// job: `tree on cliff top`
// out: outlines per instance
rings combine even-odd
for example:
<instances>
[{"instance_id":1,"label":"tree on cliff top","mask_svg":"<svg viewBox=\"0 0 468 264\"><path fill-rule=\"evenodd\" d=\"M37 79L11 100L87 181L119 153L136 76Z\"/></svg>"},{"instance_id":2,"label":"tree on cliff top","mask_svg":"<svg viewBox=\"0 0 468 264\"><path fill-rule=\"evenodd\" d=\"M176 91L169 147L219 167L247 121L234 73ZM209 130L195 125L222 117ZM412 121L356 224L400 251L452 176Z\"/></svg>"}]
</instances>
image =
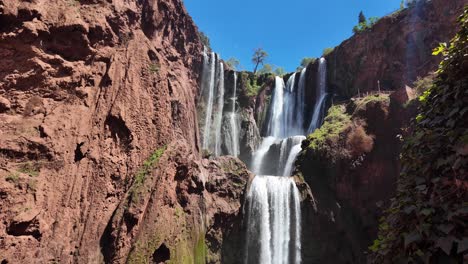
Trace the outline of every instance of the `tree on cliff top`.
<instances>
[{"instance_id":1,"label":"tree on cliff top","mask_svg":"<svg viewBox=\"0 0 468 264\"><path fill-rule=\"evenodd\" d=\"M273 73L273 69L272 65L268 64L264 64L263 66L264 67L259 70L258 71L259 75L271 73Z\"/></svg>"},{"instance_id":2,"label":"tree on cliff top","mask_svg":"<svg viewBox=\"0 0 468 264\"><path fill-rule=\"evenodd\" d=\"M225 62L228 66L234 70L237 70L238 66L239 68L240 62L237 58L233 57L232 57L226 61Z\"/></svg>"},{"instance_id":3,"label":"tree on cliff top","mask_svg":"<svg viewBox=\"0 0 468 264\"><path fill-rule=\"evenodd\" d=\"M254 51L253 58L252 56L252 61L255 65L254 72L252 73L256 74L258 67L261 63L263 65L265 61L268 56L268 53L261 48L256 48Z\"/></svg>"},{"instance_id":4,"label":"tree on cliff top","mask_svg":"<svg viewBox=\"0 0 468 264\"><path fill-rule=\"evenodd\" d=\"M363 11L360 11L359 16L359 22L357 23L365 23L367 20L364 14L363 15Z\"/></svg>"}]
</instances>

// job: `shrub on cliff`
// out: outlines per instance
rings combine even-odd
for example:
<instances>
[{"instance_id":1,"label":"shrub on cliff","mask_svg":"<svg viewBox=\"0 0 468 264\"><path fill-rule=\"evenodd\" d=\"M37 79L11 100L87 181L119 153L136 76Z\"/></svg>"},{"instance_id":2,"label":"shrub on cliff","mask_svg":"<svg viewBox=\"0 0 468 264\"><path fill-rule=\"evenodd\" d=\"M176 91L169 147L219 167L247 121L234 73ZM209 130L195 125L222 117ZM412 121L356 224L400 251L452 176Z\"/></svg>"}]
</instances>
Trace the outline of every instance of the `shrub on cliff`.
<instances>
[{"instance_id":1,"label":"shrub on cliff","mask_svg":"<svg viewBox=\"0 0 468 264\"><path fill-rule=\"evenodd\" d=\"M210 40L207 35L203 32L199 31L198 33L200 40L205 47L209 50L211 50L211 47Z\"/></svg>"},{"instance_id":2,"label":"shrub on cliff","mask_svg":"<svg viewBox=\"0 0 468 264\"><path fill-rule=\"evenodd\" d=\"M328 55L332 52L333 52L334 48L329 47L327 48L326 48L323 50L322 57L324 57Z\"/></svg>"},{"instance_id":3,"label":"shrub on cliff","mask_svg":"<svg viewBox=\"0 0 468 264\"><path fill-rule=\"evenodd\" d=\"M346 157L347 153L341 151L342 147L340 146L342 141L346 139L343 136L345 130L349 128L352 123L351 120L351 116L346 113L345 105L335 105L330 108L322 126L309 135L306 141L308 145L305 151L310 151L321 154L321 156L326 157L334 161Z\"/></svg>"},{"instance_id":4,"label":"shrub on cliff","mask_svg":"<svg viewBox=\"0 0 468 264\"><path fill-rule=\"evenodd\" d=\"M353 33L356 34L364 31L371 28L378 22L379 18L377 17L372 17L367 20L361 21L361 18L357 25L353 27Z\"/></svg>"},{"instance_id":5,"label":"shrub on cliff","mask_svg":"<svg viewBox=\"0 0 468 264\"><path fill-rule=\"evenodd\" d=\"M413 84L415 90L417 95L420 96L431 87L434 81L435 75L435 73L431 73L426 76L421 78L421 77L418 76L416 81Z\"/></svg>"},{"instance_id":6,"label":"shrub on cliff","mask_svg":"<svg viewBox=\"0 0 468 264\"><path fill-rule=\"evenodd\" d=\"M466 263L468 255L468 182L468 123L468 47L468 7L463 14L459 19L460 30L449 46L443 45L436 50L435 54L441 53L445 56L439 67L434 83L421 97L420 113L413 124L414 129L412 135L406 139L402 154L402 171L398 181L397 194L381 222L378 238L370 248L373 252L372 263Z\"/></svg>"},{"instance_id":7,"label":"shrub on cliff","mask_svg":"<svg viewBox=\"0 0 468 264\"><path fill-rule=\"evenodd\" d=\"M346 141L346 145L349 150L350 150L352 155L357 156L361 155L365 153L368 153L373 149L374 141L373 137L367 134L363 127L358 125L348 134Z\"/></svg>"}]
</instances>

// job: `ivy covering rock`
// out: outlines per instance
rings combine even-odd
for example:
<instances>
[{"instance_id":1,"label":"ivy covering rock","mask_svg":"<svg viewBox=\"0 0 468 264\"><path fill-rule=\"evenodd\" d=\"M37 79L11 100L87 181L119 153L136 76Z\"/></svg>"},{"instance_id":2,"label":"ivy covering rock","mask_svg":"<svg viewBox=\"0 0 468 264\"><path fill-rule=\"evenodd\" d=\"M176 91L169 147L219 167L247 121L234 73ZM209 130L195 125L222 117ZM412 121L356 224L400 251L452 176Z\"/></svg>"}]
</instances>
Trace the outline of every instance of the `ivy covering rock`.
<instances>
[{"instance_id":1,"label":"ivy covering rock","mask_svg":"<svg viewBox=\"0 0 468 264\"><path fill-rule=\"evenodd\" d=\"M442 45L434 51L434 55L443 54L444 58L441 63L434 84L420 98L421 103L419 114L414 122L412 135L406 139L402 154L402 171L398 181L397 193L380 225L378 238L370 248L372 252L372 263L467 263L468 259L468 166L468 20L468 7L459 19L460 31L452 40L450 45Z\"/></svg>"}]
</instances>

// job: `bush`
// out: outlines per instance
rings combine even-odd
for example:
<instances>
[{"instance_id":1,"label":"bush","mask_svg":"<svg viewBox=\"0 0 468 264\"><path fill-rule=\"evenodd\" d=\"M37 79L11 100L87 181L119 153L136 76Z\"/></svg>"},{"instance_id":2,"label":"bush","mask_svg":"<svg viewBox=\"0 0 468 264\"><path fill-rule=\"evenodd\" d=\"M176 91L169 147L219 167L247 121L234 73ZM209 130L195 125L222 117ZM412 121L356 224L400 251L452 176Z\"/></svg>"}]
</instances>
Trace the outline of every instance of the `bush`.
<instances>
[{"instance_id":1,"label":"bush","mask_svg":"<svg viewBox=\"0 0 468 264\"><path fill-rule=\"evenodd\" d=\"M19 179L19 173L17 172L12 172L14 173L10 173L6 178L6 181L8 181L12 183L18 183Z\"/></svg>"},{"instance_id":2,"label":"bush","mask_svg":"<svg viewBox=\"0 0 468 264\"><path fill-rule=\"evenodd\" d=\"M235 70L239 67L240 63L238 59L233 57L232 57L226 61L225 62L226 66L227 64L231 69Z\"/></svg>"},{"instance_id":3,"label":"bush","mask_svg":"<svg viewBox=\"0 0 468 264\"><path fill-rule=\"evenodd\" d=\"M257 95L261 87L257 83L257 77L258 76L254 75L253 79L248 82L247 83L247 96L252 97Z\"/></svg>"},{"instance_id":4,"label":"bush","mask_svg":"<svg viewBox=\"0 0 468 264\"><path fill-rule=\"evenodd\" d=\"M310 57L306 57L302 59L299 67L297 67L297 71L301 71L302 69L307 67L310 63L314 63L317 59L317 58Z\"/></svg>"},{"instance_id":5,"label":"bush","mask_svg":"<svg viewBox=\"0 0 468 264\"><path fill-rule=\"evenodd\" d=\"M435 78L435 74L436 73L432 72L426 76L422 78L418 76L416 81L413 84L417 96L420 96L432 86Z\"/></svg>"},{"instance_id":6,"label":"bush","mask_svg":"<svg viewBox=\"0 0 468 264\"><path fill-rule=\"evenodd\" d=\"M326 48L323 50L322 57L324 57L328 55L332 52L333 52L334 48L329 47L327 48Z\"/></svg>"},{"instance_id":7,"label":"bush","mask_svg":"<svg viewBox=\"0 0 468 264\"><path fill-rule=\"evenodd\" d=\"M359 125L358 125L348 134L347 138L346 143L347 148L350 150L351 154L357 156L361 155L365 153L369 153L373 148L374 142L373 136L367 135L363 127Z\"/></svg>"},{"instance_id":8,"label":"bush","mask_svg":"<svg viewBox=\"0 0 468 264\"><path fill-rule=\"evenodd\" d=\"M380 18L376 17L372 17L367 20L363 22L358 23L358 25L354 26L353 29L353 33L355 34L360 33L366 30L371 28L378 22Z\"/></svg>"},{"instance_id":9,"label":"bush","mask_svg":"<svg viewBox=\"0 0 468 264\"><path fill-rule=\"evenodd\" d=\"M200 40L205 47L209 50L211 50L211 47L210 40L206 34L204 32L200 31L198 33Z\"/></svg>"},{"instance_id":10,"label":"bush","mask_svg":"<svg viewBox=\"0 0 468 264\"><path fill-rule=\"evenodd\" d=\"M149 71L153 73L155 73L159 71L160 70L160 66L159 65L155 63L151 63L149 66Z\"/></svg>"},{"instance_id":11,"label":"bush","mask_svg":"<svg viewBox=\"0 0 468 264\"><path fill-rule=\"evenodd\" d=\"M351 118L345 111L345 105L334 105L329 109L326 117L325 117L323 125L308 136L309 148L316 151L324 150L328 148L328 145L332 145L337 143L341 134L351 125ZM330 149L331 150L335 149L332 146Z\"/></svg>"}]
</instances>

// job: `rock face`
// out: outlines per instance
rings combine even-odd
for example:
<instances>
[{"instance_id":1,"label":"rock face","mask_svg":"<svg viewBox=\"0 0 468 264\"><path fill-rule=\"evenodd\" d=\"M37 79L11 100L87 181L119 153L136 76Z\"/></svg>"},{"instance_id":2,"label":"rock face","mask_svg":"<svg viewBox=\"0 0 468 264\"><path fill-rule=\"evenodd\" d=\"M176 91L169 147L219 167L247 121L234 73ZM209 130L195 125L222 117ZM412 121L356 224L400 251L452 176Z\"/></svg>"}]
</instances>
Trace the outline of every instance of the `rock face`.
<instances>
[{"instance_id":1,"label":"rock face","mask_svg":"<svg viewBox=\"0 0 468 264\"><path fill-rule=\"evenodd\" d=\"M239 234L241 219L240 213L244 190L249 180L252 176L240 161L231 157L221 157L216 160L198 160L183 141L179 141L165 148L153 171L148 171L143 180L135 182L114 214L101 240L101 245L105 252L104 256L106 263L141 263L171 261L171 263L207 263L230 263L236 254L227 249L236 244L241 243Z\"/></svg>"},{"instance_id":2,"label":"rock face","mask_svg":"<svg viewBox=\"0 0 468 264\"><path fill-rule=\"evenodd\" d=\"M203 48L194 25L180 0L128 1L79 0L27 1L0 0L0 53L2 60L0 67L0 219L0 262L5 263L30 263L33 259L40 263L95 263L107 260L120 264L127 259L152 258L157 264L161 261L199 258L207 246L211 259L221 258L223 229L230 226L240 207L240 195L248 178L245 168L236 160L202 161L198 152L198 132L195 106ZM145 168L144 162L160 149L165 149L160 161L164 168L156 167L147 170L148 179L141 181L141 168ZM140 241L150 242L152 231L159 231L156 248L146 248L151 255L139 256ZM136 185L145 188L137 199L133 196ZM130 196L141 206L126 205ZM179 230L166 228L170 223L176 223ZM235 171L221 167L227 163L235 167ZM182 245L180 251L175 250L175 245Z\"/></svg>"},{"instance_id":3,"label":"rock face","mask_svg":"<svg viewBox=\"0 0 468 264\"><path fill-rule=\"evenodd\" d=\"M378 90L378 80L382 90L394 90L399 87L412 84L418 76L424 77L431 71L436 70L441 58L432 55L432 49L438 46L440 42L448 42L456 33L456 19L461 13L466 2L465 0L434 0L430 1L421 1L413 7L382 18L371 29L355 35L335 48L333 52L326 57L328 64L328 81L330 91L340 96L348 98L359 93Z\"/></svg>"},{"instance_id":4,"label":"rock face","mask_svg":"<svg viewBox=\"0 0 468 264\"><path fill-rule=\"evenodd\" d=\"M413 97L402 91L390 96L386 95L372 96L352 101L345 106L335 106L330 112L343 111L328 115L323 126L302 143L303 150L296 161L297 169L296 174L301 175L310 188L314 198L314 204L303 204L303 222L308 224L303 226L305 237L314 238L303 241L304 258L312 263L319 260L323 263L365 263L365 258L363 254L376 236L378 225L378 219L385 204L395 192L396 178L399 172L400 141L398 135L405 134L404 129L416 110L414 105L405 108L405 102Z\"/></svg>"}]
</instances>

